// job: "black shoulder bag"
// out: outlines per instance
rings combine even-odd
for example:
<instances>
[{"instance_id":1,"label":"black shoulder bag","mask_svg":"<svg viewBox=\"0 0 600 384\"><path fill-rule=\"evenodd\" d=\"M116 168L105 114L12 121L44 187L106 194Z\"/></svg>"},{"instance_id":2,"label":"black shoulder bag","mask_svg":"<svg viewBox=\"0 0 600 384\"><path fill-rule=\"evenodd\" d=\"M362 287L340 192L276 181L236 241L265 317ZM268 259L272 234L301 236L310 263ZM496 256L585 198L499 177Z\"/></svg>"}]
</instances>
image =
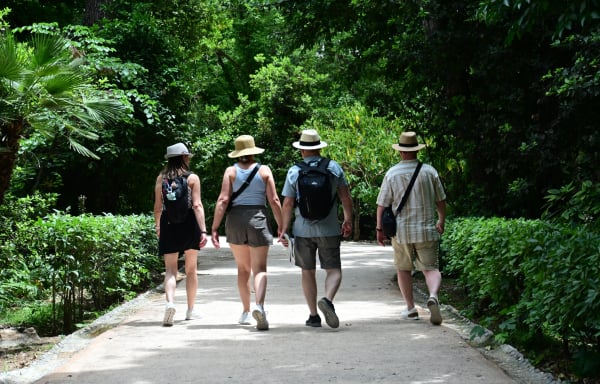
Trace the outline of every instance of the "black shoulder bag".
<instances>
[{"instance_id":1,"label":"black shoulder bag","mask_svg":"<svg viewBox=\"0 0 600 384\"><path fill-rule=\"evenodd\" d=\"M392 237L396 236L397 228L396 216L399 214L405 204L409 194L415 182L417 176L421 168L422 164L421 162L418 162L416 169L414 172L395 214L391 205L385 208L382 214L382 230L385 236L391 239Z\"/></svg>"},{"instance_id":2,"label":"black shoulder bag","mask_svg":"<svg viewBox=\"0 0 600 384\"><path fill-rule=\"evenodd\" d=\"M250 183L252 179L258 171L261 165L262 164L258 163L257 164L252 171L245 180L241 186L237 191L233 192L230 198L229 203L226 209L226 213L227 213L231 210L232 206L232 202L247 188Z\"/></svg>"}]
</instances>

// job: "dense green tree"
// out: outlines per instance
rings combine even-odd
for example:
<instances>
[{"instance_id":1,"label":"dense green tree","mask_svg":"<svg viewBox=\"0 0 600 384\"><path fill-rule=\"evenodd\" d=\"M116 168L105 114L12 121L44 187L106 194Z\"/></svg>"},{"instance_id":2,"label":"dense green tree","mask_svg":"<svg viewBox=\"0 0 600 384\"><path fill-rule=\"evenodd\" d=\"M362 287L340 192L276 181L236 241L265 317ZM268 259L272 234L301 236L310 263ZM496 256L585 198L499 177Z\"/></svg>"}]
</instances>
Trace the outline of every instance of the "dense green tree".
<instances>
[{"instance_id":1,"label":"dense green tree","mask_svg":"<svg viewBox=\"0 0 600 384\"><path fill-rule=\"evenodd\" d=\"M97 139L102 125L114 121L125 112L127 104L121 100L113 97L90 82L87 74L81 66L81 62L66 39L51 34L34 34L29 45L17 42L11 32L7 28L0 38L0 134L0 200L8 187L21 141L34 135L50 143L65 140L72 149L84 156L96 158L96 154L83 144L85 141Z\"/></svg>"}]
</instances>

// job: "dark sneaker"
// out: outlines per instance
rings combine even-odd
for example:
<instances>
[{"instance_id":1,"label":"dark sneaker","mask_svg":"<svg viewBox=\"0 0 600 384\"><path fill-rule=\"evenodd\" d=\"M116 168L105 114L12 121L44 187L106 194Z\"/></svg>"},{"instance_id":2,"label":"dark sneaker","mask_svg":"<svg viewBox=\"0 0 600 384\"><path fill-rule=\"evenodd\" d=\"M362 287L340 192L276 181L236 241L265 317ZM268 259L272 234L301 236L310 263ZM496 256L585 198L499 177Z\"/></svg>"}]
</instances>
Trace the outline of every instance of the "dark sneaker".
<instances>
[{"instance_id":1,"label":"dark sneaker","mask_svg":"<svg viewBox=\"0 0 600 384\"><path fill-rule=\"evenodd\" d=\"M323 313L325 317L326 323L332 328L339 328L339 320L337 315L336 315L333 303L327 298L323 297L318 303L318 307Z\"/></svg>"},{"instance_id":2,"label":"dark sneaker","mask_svg":"<svg viewBox=\"0 0 600 384\"><path fill-rule=\"evenodd\" d=\"M439 305L438 299L434 297L430 297L427 302L427 305L430 312L430 320L431 324L436 325L440 325L442 322L442 318Z\"/></svg>"},{"instance_id":3,"label":"dark sneaker","mask_svg":"<svg viewBox=\"0 0 600 384\"><path fill-rule=\"evenodd\" d=\"M318 314L316 315L310 315L307 321L306 322L306 326L315 327L321 327L321 319L319 315Z\"/></svg>"}]
</instances>

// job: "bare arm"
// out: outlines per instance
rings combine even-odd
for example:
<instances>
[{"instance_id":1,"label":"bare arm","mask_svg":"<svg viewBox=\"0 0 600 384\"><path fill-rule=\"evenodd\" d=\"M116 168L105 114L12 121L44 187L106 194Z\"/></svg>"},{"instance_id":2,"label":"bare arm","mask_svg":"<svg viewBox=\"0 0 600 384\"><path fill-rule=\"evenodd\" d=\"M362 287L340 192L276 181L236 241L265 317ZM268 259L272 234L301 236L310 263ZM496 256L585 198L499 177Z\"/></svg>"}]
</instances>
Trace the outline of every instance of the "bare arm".
<instances>
[{"instance_id":1,"label":"bare arm","mask_svg":"<svg viewBox=\"0 0 600 384\"><path fill-rule=\"evenodd\" d=\"M438 221L436 225L437 231L441 234L443 234L445 229L446 205L446 202L447 201L444 200L436 202L436 206L438 215Z\"/></svg>"},{"instance_id":2,"label":"bare arm","mask_svg":"<svg viewBox=\"0 0 600 384\"><path fill-rule=\"evenodd\" d=\"M188 178L188 184L192 191L192 208L197 222L201 232L200 248L202 248L206 245L207 241L207 234L205 220L205 213L203 205L201 199L201 188L200 181L199 177L195 174L191 174Z\"/></svg>"},{"instance_id":3,"label":"bare arm","mask_svg":"<svg viewBox=\"0 0 600 384\"><path fill-rule=\"evenodd\" d=\"M155 227L157 236L160 236L160 220L162 212L162 175L159 175L156 180L154 190L154 208L153 208L155 223Z\"/></svg>"},{"instance_id":4,"label":"bare arm","mask_svg":"<svg viewBox=\"0 0 600 384\"><path fill-rule=\"evenodd\" d=\"M378 205L377 207L376 216L376 235L377 243L380 245L385 246L386 237L383 232L382 228L382 218L383 212L386 208L383 206Z\"/></svg>"},{"instance_id":5,"label":"bare arm","mask_svg":"<svg viewBox=\"0 0 600 384\"><path fill-rule=\"evenodd\" d=\"M287 233L292 216L292 214L294 207L295 199L292 197L284 197L281 213L281 221L279 237L279 241L281 242L285 241L284 236Z\"/></svg>"},{"instance_id":6,"label":"bare arm","mask_svg":"<svg viewBox=\"0 0 600 384\"><path fill-rule=\"evenodd\" d=\"M266 196L272 211L275 219L278 226L278 237L279 237L281 228L282 218L282 211L281 204L275 185L274 178L272 172L268 166L264 165L259 169L259 173L263 180L266 186Z\"/></svg>"},{"instance_id":7,"label":"bare arm","mask_svg":"<svg viewBox=\"0 0 600 384\"><path fill-rule=\"evenodd\" d=\"M226 169L223 176L221 190L215 206L215 210L211 227L211 239L215 248L220 248L218 229L225 215L226 210L228 206L232 192L232 184L231 180L235 177L235 167L231 166Z\"/></svg>"},{"instance_id":8,"label":"bare arm","mask_svg":"<svg viewBox=\"0 0 600 384\"><path fill-rule=\"evenodd\" d=\"M348 185L344 186L338 186L338 195L342 205L344 217L342 225L342 236L347 237L351 235L352 231L353 202Z\"/></svg>"}]
</instances>

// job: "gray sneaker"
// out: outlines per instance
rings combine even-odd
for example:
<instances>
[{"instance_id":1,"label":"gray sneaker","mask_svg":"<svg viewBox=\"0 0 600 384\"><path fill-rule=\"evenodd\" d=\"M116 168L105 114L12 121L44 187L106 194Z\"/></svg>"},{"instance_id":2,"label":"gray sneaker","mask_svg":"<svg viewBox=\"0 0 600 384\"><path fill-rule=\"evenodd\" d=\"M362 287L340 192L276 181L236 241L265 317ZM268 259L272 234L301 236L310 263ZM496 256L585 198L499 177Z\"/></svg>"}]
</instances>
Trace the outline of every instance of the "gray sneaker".
<instances>
[{"instance_id":1,"label":"gray sneaker","mask_svg":"<svg viewBox=\"0 0 600 384\"><path fill-rule=\"evenodd\" d=\"M256 305L255 309L252 311L252 315L254 319L255 319L257 323L256 328L259 330L268 330L269 328L269 324L267 320L265 311L261 305Z\"/></svg>"},{"instance_id":2,"label":"gray sneaker","mask_svg":"<svg viewBox=\"0 0 600 384\"><path fill-rule=\"evenodd\" d=\"M430 297L427 302L427 305L430 312L430 320L431 324L436 325L440 325L442 322L442 318L440 310L439 303L438 299L434 297Z\"/></svg>"},{"instance_id":3,"label":"gray sneaker","mask_svg":"<svg viewBox=\"0 0 600 384\"><path fill-rule=\"evenodd\" d=\"M339 320L337 315L335 311L333 303L327 298L323 297L323 298L319 300L318 305L319 309L321 310L325 317L326 323L332 328L339 328Z\"/></svg>"}]
</instances>

